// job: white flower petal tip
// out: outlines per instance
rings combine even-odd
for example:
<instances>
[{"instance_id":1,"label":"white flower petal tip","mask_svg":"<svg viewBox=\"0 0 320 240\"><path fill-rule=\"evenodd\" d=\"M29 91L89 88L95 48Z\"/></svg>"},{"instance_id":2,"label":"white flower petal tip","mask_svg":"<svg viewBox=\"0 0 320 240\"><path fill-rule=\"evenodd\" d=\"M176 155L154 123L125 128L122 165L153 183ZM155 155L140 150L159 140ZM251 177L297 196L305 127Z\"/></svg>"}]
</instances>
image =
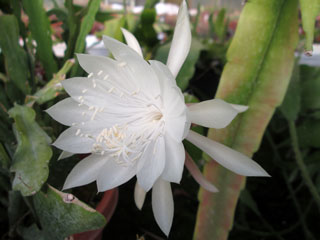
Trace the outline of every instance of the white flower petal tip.
<instances>
[{"instance_id":1,"label":"white flower petal tip","mask_svg":"<svg viewBox=\"0 0 320 240\"><path fill-rule=\"evenodd\" d=\"M74 153L66 152L67 151L62 151L62 152L58 158L58 161L61 160L68 158L74 155Z\"/></svg>"},{"instance_id":2,"label":"white flower petal tip","mask_svg":"<svg viewBox=\"0 0 320 240\"><path fill-rule=\"evenodd\" d=\"M200 186L210 192L219 192L219 190L212 184L207 180L205 178L191 157L187 152L186 154L186 158L185 165L194 179L198 182Z\"/></svg>"},{"instance_id":3,"label":"white flower petal tip","mask_svg":"<svg viewBox=\"0 0 320 240\"><path fill-rule=\"evenodd\" d=\"M231 121L235 118L237 114L244 111L248 108L247 106L237 105L230 104L220 99L211 99L213 100L204 101L199 103L193 104L188 107L189 112L188 113L191 122L196 124L210 128L215 128L217 129L224 128L231 123Z\"/></svg>"},{"instance_id":4,"label":"white flower petal tip","mask_svg":"<svg viewBox=\"0 0 320 240\"><path fill-rule=\"evenodd\" d=\"M127 30L123 28L121 28L121 30L124 36L128 46L132 48L134 50L142 57L143 57L142 50L139 43L133 34Z\"/></svg>"},{"instance_id":5,"label":"white flower petal tip","mask_svg":"<svg viewBox=\"0 0 320 240\"><path fill-rule=\"evenodd\" d=\"M170 182L165 181L160 178L155 182L155 183L152 190L152 207L155 219L160 228L166 236L168 236L172 225L174 209L173 197L172 195Z\"/></svg>"},{"instance_id":6,"label":"white flower petal tip","mask_svg":"<svg viewBox=\"0 0 320 240\"><path fill-rule=\"evenodd\" d=\"M191 37L191 32L188 12L187 5L185 1L183 1L180 6L176 24L174 32L173 38L168 56L167 65L174 77L176 77L188 54L190 49L192 36Z\"/></svg>"},{"instance_id":7,"label":"white flower petal tip","mask_svg":"<svg viewBox=\"0 0 320 240\"><path fill-rule=\"evenodd\" d=\"M135 186L134 193L134 197L135 203L138 209L141 210L143 206L145 199L146 195L146 191L144 191L144 190L138 183L137 181Z\"/></svg>"},{"instance_id":8,"label":"white flower petal tip","mask_svg":"<svg viewBox=\"0 0 320 240\"><path fill-rule=\"evenodd\" d=\"M186 139L206 153L211 157L217 162L226 168L240 175L247 176L255 176L268 177L270 176L261 166L251 159L245 155L210 139L199 134L193 131L190 131Z\"/></svg>"},{"instance_id":9,"label":"white flower petal tip","mask_svg":"<svg viewBox=\"0 0 320 240\"><path fill-rule=\"evenodd\" d=\"M248 110L249 106L244 105L232 104L230 105L240 113L244 112Z\"/></svg>"},{"instance_id":10,"label":"white flower petal tip","mask_svg":"<svg viewBox=\"0 0 320 240\"><path fill-rule=\"evenodd\" d=\"M96 180L101 168L105 163L107 161L100 156L94 155L90 155L82 160L78 163L77 164L68 175L63 187L63 190L88 184Z\"/></svg>"}]
</instances>

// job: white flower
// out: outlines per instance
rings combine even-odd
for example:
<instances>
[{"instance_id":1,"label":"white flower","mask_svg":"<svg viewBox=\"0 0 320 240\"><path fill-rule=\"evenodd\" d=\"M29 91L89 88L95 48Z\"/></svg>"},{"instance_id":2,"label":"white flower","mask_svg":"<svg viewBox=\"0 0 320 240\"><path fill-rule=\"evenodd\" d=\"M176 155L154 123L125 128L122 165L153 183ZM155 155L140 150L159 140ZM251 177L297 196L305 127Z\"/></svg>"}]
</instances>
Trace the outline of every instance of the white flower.
<instances>
[{"instance_id":1,"label":"white flower","mask_svg":"<svg viewBox=\"0 0 320 240\"><path fill-rule=\"evenodd\" d=\"M64 185L64 189L80 186L96 181L99 192L114 188L137 176L137 184L135 190L135 200L138 207L142 207L146 192L152 188L152 206L156 221L164 233L168 235L171 227L173 216L173 201L170 182L180 183L185 161L185 152L182 140L186 139L204 151L223 166L239 174L249 176L269 176L266 172L257 164L246 156L223 145L189 130L191 122L210 128L225 128L238 113L245 111L248 107L230 104L218 99L203 102L187 107L184 102L184 97L176 84L175 79L190 49L191 38L190 27L186 3L184 1L180 8L172 43L168 58L167 66L157 61L146 62L143 58L141 49L138 42L132 34L123 29L123 33L129 46L108 37L104 37L105 45L113 55L114 59L106 57L85 55L78 55L79 62L83 69L89 74L87 78L79 77L68 79L62 82L65 89L71 97L59 102L47 111L54 119L70 127L59 136L53 145L66 152L67 156L73 153L91 153L91 155L79 162L69 174ZM187 166L204 187L212 191L217 191L211 184L200 179L198 173L192 169L192 163L188 159Z\"/></svg>"}]
</instances>

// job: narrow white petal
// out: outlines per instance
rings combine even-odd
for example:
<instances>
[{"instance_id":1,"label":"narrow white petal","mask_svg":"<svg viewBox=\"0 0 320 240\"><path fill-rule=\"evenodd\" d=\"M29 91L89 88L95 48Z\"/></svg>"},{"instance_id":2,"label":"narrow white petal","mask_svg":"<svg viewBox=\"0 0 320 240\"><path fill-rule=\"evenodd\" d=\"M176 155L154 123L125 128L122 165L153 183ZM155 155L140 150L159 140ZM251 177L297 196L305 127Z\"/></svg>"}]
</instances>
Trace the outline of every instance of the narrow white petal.
<instances>
[{"instance_id":1,"label":"narrow white petal","mask_svg":"<svg viewBox=\"0 0 320 240\"><path fill-rule=\"evenodd\" d=\"M165 180L171 182L180 183L181 178L182 176L185 159L185 150L183 145L182 142L178 142L168 135L166 135L165 138L165 142L166 162L165 167L161 177Z\"/></svg>"},{"instance_id":2,"label":"narrow white petal","mask_svg":"<svg viewBox=\"0 0 320 240\"><path fill-rule=\"evenodd\" d=\"M269 176L269 174L259 165L254 161L243 154L225 146L208 138L201 135L193 131L190 131L186 139L205 152L210 156L217 162L226 168L240 175L249 176Z\"/></svg>"},{"instance_id":3,"label":"narrow white petal","mask_svg":"<svg viewBox=\"0 0 320 240\"><path fill-rule=\"evenodd\" d=\"M135 203L138 209L141 210L143 206L145 199L146 195L146 191L144 191L144 189L137 183L139 182L136 182L134 192L134 197Z\"/></svg>"},{"instance_id":4,"label":"narrow white petal","mask_svg":"<svg viewBox=\"0 0 320 240\"><path fill-rule=\"evenodd\" d=\"M163 92L165 88L175 86L177 86L176 81L170 70L166 65L159 61L155 60L150 60L148 61L153 69L156 73L159 79L161 90Z\"/></svg>"},{"instance_id":5,"label":"narrow white petal","mask_svg":"<svg viewBox=\"0 0 320 240\"><path fill-rule=\"evenodd\" d=\"M87 137L81 136L77 132L79 133L79 129L75 127L70 127L64 131L52 145L64 151L66 151L72 153L90 153L92 149L92 144L94 143L93 139Z\"/></svg>"},{"instance_id":6,"label":"narrow white petal","mask_svg":"<svg viewBox=\"0 0 320 240\"><path fill-rule=\"evenodd\" d=\"M88 184L96 180L98 175L101 171L101 167L106 163L107 159L102 157L98 155L90 155L84 159L79 162L72 170L69 174L67 178L63 187L63 189L67 189Z\"/></svg>"},{"instance_id":7,"label":"narrow white petal","mask_svg":"<svg viewBox=\"0 0 320 240\"><path fill-rule=\"evenodd\" d=\"M80 77L75 77L62 81L62 84L67 93L78 103L82 103L89 106L96 106L103 107L111 105L117 101L120 97L117 98L115 95L108 94L108 90L99 79L91 79ZM93 87L93 83L97 84ZM85 94L82 90L86 90Z\"/></svg>"},{"instance_id":8,"label":"narrow white petal","mask_svg":"<svg viewBox=\"0 0 320 240\"><path fill-rule=\"evenodd\" d=\"M179 11L176 24L169 54L167 62L167 65L172 73L174 77L176 77L189 52L191 43L191 38L192 38L191 34L190 25L187 6L185 0L181 4Z\"/></svg>"},{"instance_id":9,"label":"narrow white petal","mask_svg":"<svg viewBox=\"0 0 320 240\"><path fill-rule=\"evenodd\" d=\"M133 83L135 83L137 87L152 99L160 94L159 80L150 66L137 52L130 47L112 38L103 35L103 40L106 47L110 50L112 54L122 67L122 70L129 76Z\"/></svg>"},{"instance_id":10,"label":"narrow white petal","mask_svg":"<svg viewBox=\"0 0 320 240\"><path fill-rule=\"evenodd\" d=\"M127 45L137 52L142 58L143 56L142 51L138 41L137 40L133 34L127 30L123 28L121 28L123 34L127 43Z\"/></svg>"},{"instance_id":11,"label":"narrow white petal","mask_svg":"<svg viewBox=\"0 0 320 240\"><path fill-rule=\"evenodd\" d=\"M152 207L155 219L161 230L168 236L172 225L174 210L174 205L170 182L163 180L160 177L155 183L152 190Z\"/></svg>"},{"instance_id":12,"label":"narrow white petal","mask_svg":"<svg viewBox=\"0 0 320 240\"><path fill-rule=\"evenodd\" d=\"M105 82L105 86L110 87L110 82L112 82L114 86L121 86L129 91L133 91L137 88L134 76L130 75L125 72L123 67L119 66L119 62L107 57L90 55L86 54L77 54L77 58L81 66L88 74L92 74L91 78L95 78L101 80L100 85ZM91 84L91 88L93 86L92 79L86 79ZM98 76L99 71L102 73Z\"/></svg>"},{"instance_id":13,"label":"narrow white petal","mask_svg":"<svg viewBox=\"0 0 320 240\"><path fill-rule=\"evenodd\" d=\"M97 178L97 183L98 191L101 192L109 190L119 186L120 185L130 180L136 173L136 164L133 164L129 166L127 166L117 163L115 158L111 157L110 157L106 163L101 169L100 173Z\"/></svg>"},{"instance_id":14,"label":"narrow white petal","mask_svg":"<svg viewBox=\"0 0 320 240\"><path fill-rule=\"evenodd\" d=\"M74 153L71 153L66 151L62 151L62 152L58 158L58 160L62 160L66 158L70 157L74 155Z\"/></svg>"},{"instance_id":15,"label":"narrow white petal","mask_svg":"<svg viewBox=\"0 0 320 240\"><path fill-rule=\"evenodd\" d=\"M213 99L190 105L188 108L189 112L188 111L188 116L191 122L196 124L210 128L223 128L230 124L230 123L236 116L241 111L237 110L234 106L220 99ZM244 110L240 106L239 109Z\"/></svg>"},{"instance_id":16,"label":"narrow white petal","mask_svg":"<svg viewBox=\"0 0 320 240\"><path fill-rule=\"evenodd\" d=\"M61 123L65 125L70 126L76 123L83 122L84 122L90 119L89 111L87 106L83 105L79 106L79 103L71 98L67 98L63 100L54 105L45 111L52 117L52 118Z\"/></svg>"},{"instance_id":17,"label":"narrow white petal","mask_svg":"<svg viewBox=\"0 0 320 240\"><path fill-rule=\"evenodd\" d=\"M207 180L205 178L195 163L192 159L189 154L186 154L186 158L185 165L194 179L199 183L199 185L205 189L210 192L218 192L218 189L211 183Z\"/></svg>"},{"instance_id":18,"label":"narrow white petal","mask_svg":"<svg viewBox=\"0 0 320 240\"><path fill-rule=\"evenodd\" d=\"M249 108L249 107L245 105L231 104L233 108L235 108L239 113L244 112Z\"/></svg>"},{"instance_id":19,"label":"narrow white petal","mask_svg":"<svg viewBox=\"0 0 320 240\"><path fill-rule=\"evenodd\" d=\"M165 159L166 155L165 150L165 146L164 137L157 137L159 138L155 140L154 144L150 144L142 159L139 160L137 177L139 185L147 192L151 189L154 183L162 173L164 169L165 165ZM142 164L144 165L141 168L139 165Z\"/></svg>"}]
</instances>

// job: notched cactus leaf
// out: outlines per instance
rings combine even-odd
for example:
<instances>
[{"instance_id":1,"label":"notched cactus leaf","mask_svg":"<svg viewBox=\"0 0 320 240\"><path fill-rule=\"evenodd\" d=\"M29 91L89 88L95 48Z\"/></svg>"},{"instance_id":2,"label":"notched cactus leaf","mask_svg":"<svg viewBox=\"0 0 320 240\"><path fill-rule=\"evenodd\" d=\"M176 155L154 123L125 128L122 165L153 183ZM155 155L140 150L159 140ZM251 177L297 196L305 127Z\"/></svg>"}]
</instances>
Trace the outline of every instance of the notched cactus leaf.
<instances>
[{"instance_id":1,"label":"notched cactus leaf","mask_svg":"<svg viewBox=\"0 0 320 240\"><path fill-rule=\"evenodd\" d=\"M29 196L38 192L47 179L49 171L48 164L52 155L52 150L50 146L51 140L48 136L35 121L35 114L34 110L28 107L16 105L9 111L9 115L15 120L13 127L18 144L13 158L13 162L10 170L16 173L13 182L13 190L21 191L22 195Z\"/></svg>"}]
</instances>

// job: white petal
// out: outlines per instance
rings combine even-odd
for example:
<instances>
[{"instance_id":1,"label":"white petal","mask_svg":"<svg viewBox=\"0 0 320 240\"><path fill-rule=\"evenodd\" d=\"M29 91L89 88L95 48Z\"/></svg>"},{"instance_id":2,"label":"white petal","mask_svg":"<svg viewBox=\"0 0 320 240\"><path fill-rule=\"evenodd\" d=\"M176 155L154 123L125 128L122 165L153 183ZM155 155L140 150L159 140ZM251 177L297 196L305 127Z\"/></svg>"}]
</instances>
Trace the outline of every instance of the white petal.
<instances>
[{"instance_id":1,"label":"white petal","mask_svg":"<svg viewBox=\"0 0 320 240\"><path fill-rule=\"evenodd\" d=\"M166 161L164 170L161 177L162 178L167 181L171 182L180 183L180 181L182 176L185 159L185 150L183 145L182 142L178 142L176 141L168 135L166 135L165 138L165 143Z\"/></svg>"},{"instance_id":2,"label":"white petal","mask_svg":"<svg viewBox=\"0 0 320 240\"><path fill-rule=\"evenodd\" d=\"M193 104L188 107L189 113L188 111L188 116L191 122L196 124L210 128L223 128L230 124L230 123L236 116L240 111L238 110L230 104L220 99L211 99L213 100L204 101L199 103Z\"/></svg>"},{"instance_id":3,"label":"white petal","mask_svg":"<svg viewBox=\"0 0 320 240\"><path fill-rule=\"evenodd\" d=\"M66 151L62 151L62 152L58 158L58 160L62 160L66 158L70 157L74 155L74 153L71 153Z\"/></svg>"},{"instance_id":4,"label":"white petal","mask_svg":"<svg viewBox=\"0 0 320 240\"><path fill-rule=\"evenodd\" d=\"M136 164L135 164L128 166L118 164L113 157L110 157L106 163L101 169L100 173L97 178L97 183L98 191L101 192L109 190L119 186L120 185L130 180L136 173Z\"/></svg>"},{"instance_id":5,"label":"white petal","mask_svg":"<svg viewBox=\"0 0 320 240\"><path fill-rule=\"evenodd\" d=\"M83 103L89 106L96 106L103 107L111 105L116 102L119 98L117 98L113 95L109 94L108 90L99 79L91 78L75 77L62 81L63 87L72 98L79 103ZM96 86L94 88L93 85L95 82Z\"/></svg>"},{"instance_id":6,"label":"white petal","mask_svg":"<svg viewBox=\"0 0 320 240\"><path fill-rule=\"evenodd\" d=\"M165 181L160 178L155 182L155 183L152 190L152 207L155 219L161 230L168 236L172 225L173 216L174 210L174 206L170 182Z\"/></svg>"},{"instance_id":7,"label":"white petal","mask_svg":"<svg viewBox=\"0 0 320 240\"><path fill-rule=\"evenodd\" d=\"M148 63L134 50L130 47L112 38L103 35L103 40L105 45L111 52L115 59L119 61L119 64L123 64L122 68L137 86L138 88L151 98L157 97L160 93L159 81L158 81L157 77L152 69Z\"/></svg>"},{"instance_id":8,"label":"white petal","mask_svg":"<svg viewBox=\"0 0 320 240\"><path fill-rule=\"evenodd\" d=\"M190 131L186 139L205 152L210 156L217 162L226 168L240 175L249 176L269 176L269 174L259 165L254 161L243 154L225 146L208 138L201 135L193 131Z\"/></svg>"},{"instance_id":9,"label":"white petal","mask_svg":"<svg viewBox=\"0 0 320 240\"><path fill-rule=\"evenodd\" d=\"M127 43L127 45L137 52L142 58L143 56L142 51L138 41L137 40L134 35L130 32L123 28L121 28L123 34Z\"/></svg>"},{"instance_id":10,"label":"white petal","mask_svg":"<svg viewBox=\"0 0 320 240\"><path fill-rule=\"evenodd\" d=\"M244 112L249 108L248 106L235 104L231 104L233 108L235 108L239 113Z\"/></svg>"},{"instance_id":11,"label":"white petal","mask_svg":"<svg viewBox=\"0 0 320 240\"><path fill-rule=\"evenodd\" d=\"M148 146L148 148L144 154L144 155L139 161L138 165L139 172L138 170L137 176L138 182L141 187L147 192L151 189L154 183L162 173L164 169L165 163L165 159L166 155L165 150L165 146L164 137L159 137L155 141ZM140 165L143 164L142 168L139 165Z\"/></svg>"},{"instance_id":12,"label":"white petal","mask_svg":"<svg viewBox=\"0 0 320 240\"><path fill-rule=\"evenodd\" d=\"M54 105L45 111L52 117L52 118L61 123L65 125L70 126L76 123L78 123L86 121L90 119L89 111L87 106L83 105L79 106L79 103L71 98L67 98L63 100Z\"/></svg>"},{"instance_id":13,"label":"white petal","mask_svg":"<svg viewBox=\"0 0 320 240\"><path fill-rule=\"evenodd\" d=\"M174 139L178 142L180 142L184 139L185 127L187 120L186 116L180 116L182 117L173 118L169 118L165 117L165 121L166 123L165 127L166 131L166 134L168 134Z\"/></svg>"},{"instance_id":14,"label":"white petal","mask_svg":"<svg viewBox=\"0 0 320 240\"><path fill-rule=\"evenodd\" d=\"M218 192L218 189L211 183L207 180L205 178L195 163L192 159L189 154L186 154L186 158L185 165L194 179L199 183L199 185L205 189L210 192Z\"/></svg>"},{"instance_id":15,"label":"white petal","mask_svg":"<svg viewBox=\"0 0 320 240\"><path fill-rule=\"evenodd\" d=\"M70 127L64 131L52 145L64 151L66 151L72 153L90 153L92 149L92 146L94 142L92 139L84 136L80 136L80 134L84 134L78 131L78 128L74 127Z\"/></svg>"},{"instance_id":16,"label":"white petal","mask_svg":"<svg viewBox=\"0 0 320 240\"><path fill-rule=\"evenodd\" d=\"M163 93L165 87L168 87L177 86L176 81L174 77L168 67L161 62L156 60L150 60L148 61L153 69L156 73L159 79L161 89Z\"/></svg>"},{"instance_id":17,"label":"white petal","mask_svg":"<svg viewBox=\"0 0 320 240\"><path fill-rule=\"evenodd\" d=\"M101 171L101 167L106 163L107 159L104 157L97 155L90 155L84 159L79 162L72 170L69 174L65 182L63 189L67 189L88 184L96 180L98 175Z\"/></svg>"},{"instance_id":18,"label":"white petal","mask_svg":"<svg viewBox=\"0 0 320 240\"><path fill-rule=\"evenodd\" d=\"M138 209L141 210L143 206L145 199L146 195L146 191L144 191L144 189L137 183L139 182L136 182L134 192L134 197L135 203Z\"/></svg>"},{"instance_id":19,"label":"white petal","mask_svg":"<svg viewBox=\"0 0 320 240\"><path fill-rule=\"evenodd\" d=\"M187 4L184 0L181 4L178 15L173 37L169 54L167 62L167 65L171 71L174 77L176 77L189 52L191 43L191 37L192 39L191 33L188 13Z\"/></svg>"},{"instance_id":20,"label":"white petal","mask_svg":"<svg viewBox=\"0 0 320 240\"><path fill-rule=\"evenodd\" d=\"M101 80L100 84L104 82L107 87L111 87L109 82L112 82L112 85L118 87L118 86L126 89L131 92L136 90L137 88L135 81L134 76L127 74L124 70L124 68L119 65L119 62L107 57L90 55L86 54L77 54L77 58L82 68L89 74L93 73L93 78ZM92 80L91 78L87 80Z\"/></svg>"}]
</instances>

